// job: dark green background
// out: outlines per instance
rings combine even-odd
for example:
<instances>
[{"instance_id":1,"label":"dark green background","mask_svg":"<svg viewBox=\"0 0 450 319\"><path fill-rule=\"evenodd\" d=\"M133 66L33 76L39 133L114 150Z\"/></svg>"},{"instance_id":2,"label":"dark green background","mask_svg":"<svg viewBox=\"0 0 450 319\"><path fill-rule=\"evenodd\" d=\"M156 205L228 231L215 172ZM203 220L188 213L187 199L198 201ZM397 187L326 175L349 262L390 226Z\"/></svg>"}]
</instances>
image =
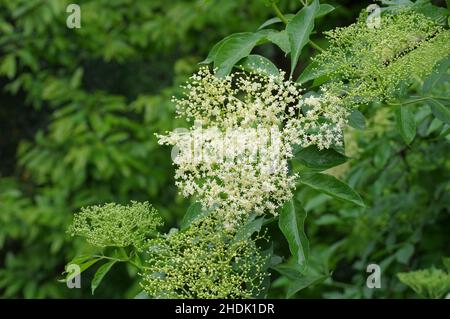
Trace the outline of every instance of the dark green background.
<instances>
[{"instance_id":1,"label":"dark green background","mask_svg":"<svg viewBox=\"0 0 450 319\"><path fill-rule=\"evenodd\" d=\"M58 282L66 262L79 253L90 249L81 241L68 237L65 231L73 213L83 206L111 201L125 203L131 200L148 200L163 214L169 227L177 226L190 202L178 196L173 179L174 171L170 157L170 149L157 145L154 133L162 133L184 124L175 119L170 97L178 92L178 87L198 66L216 42L234 32L253 31L274 13L260 0L89 0L76 1L81 7L81 29L67 29L66 22L68 0L0 0L0 191L0 296L9 298L90 297L89 280L84 280L82 289L70 289ZM368 122L368 132L351 132L354 160L339 174L360 192L369 207L365 210L350 207L308 190L300 190L297 195L305 203L308 211L307 230L311 247L311 268L333 270L333 282L300 292L297 297L405 297L415 296L394 277L397 272L439 264L441 256L449 255L449 201L447 181L449 177L448 142L434 139L433 132L416 141L410 148L401 145L399 134L389 126L392 112L379 115L389 123L376 120ZM94 297L134 297L139 291L136 273L121 265L105 279ZM316 42L326 46L321 31L352 23L369 1L328 1L339 8L317 24ZM370 262L385 263L383 288L376 291L365 288L365 265ZM268 44L257 49L259 53L271 58L280 68L288 69L289 60L273 46ZM271 297L285 296L286 281L275 274ZM296 12L300 7L299 1L281 1L280 6L284 12ZM363 110L367 117L374 119L375 110L368 108ZM302 61L315 52L308 48ZM93 269L82 276L92 277Z\"/></svg>"}]
</instances>

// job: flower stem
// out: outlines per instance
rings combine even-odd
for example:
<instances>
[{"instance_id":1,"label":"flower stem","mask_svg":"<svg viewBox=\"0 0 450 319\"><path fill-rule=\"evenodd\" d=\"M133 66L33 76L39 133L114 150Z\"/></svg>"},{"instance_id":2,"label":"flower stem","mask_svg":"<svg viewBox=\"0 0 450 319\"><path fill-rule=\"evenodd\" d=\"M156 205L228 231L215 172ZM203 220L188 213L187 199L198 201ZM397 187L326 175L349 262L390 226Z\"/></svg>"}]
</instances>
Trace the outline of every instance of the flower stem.
<instances>
[{"instance_id":1,"label":"flower stem","mask_svg":"<svg viewBox=\"0 0 450 319\"><path fill-rule=\"evenodd\" d=\"M324 49L322 48L317 44L314 41L310 40L309 41L310 45L317 50L321 52L324 52Z\"/></svg>"}]
</instances>

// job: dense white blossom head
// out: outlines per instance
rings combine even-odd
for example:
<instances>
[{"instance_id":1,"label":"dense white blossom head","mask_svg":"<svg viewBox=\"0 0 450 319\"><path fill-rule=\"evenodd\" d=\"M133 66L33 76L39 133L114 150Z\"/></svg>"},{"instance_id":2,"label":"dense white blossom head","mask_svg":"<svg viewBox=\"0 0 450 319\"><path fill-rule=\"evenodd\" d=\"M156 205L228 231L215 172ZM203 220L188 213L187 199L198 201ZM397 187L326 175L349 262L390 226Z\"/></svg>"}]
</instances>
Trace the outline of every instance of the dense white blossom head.
<instances>
[{"instance_id":1,"label":"dense white blossom head","mask_svg":"<svg viewBox=\"0 0 450 319\"><path fill-rule=\"evenodd\" d=\"M280 76L266 76L254 74L235 73L224 78L218 78L207 68L203 68L184 86L185 94L183 98L174 98L179 116L183 116L195 123L191 128L173 131L158 137L161 144L174 145L173 160L176 167L176 183L184 196L196 196L206 209L219 208L227 217L227 224L229 229L252 212L259 214L269 213L275 215L279 207L291 198L297 176L289 172L289 161L293 156L293 145L304 147L315 144L321 149L340 144L342 139L342 130L347 114L345 109L340 106L339 98L330 96L327 92L321 92L315 96L303 96L302 91L297 83L284 80L284 73L280 72Z\"/></svg>"}]
</instances>

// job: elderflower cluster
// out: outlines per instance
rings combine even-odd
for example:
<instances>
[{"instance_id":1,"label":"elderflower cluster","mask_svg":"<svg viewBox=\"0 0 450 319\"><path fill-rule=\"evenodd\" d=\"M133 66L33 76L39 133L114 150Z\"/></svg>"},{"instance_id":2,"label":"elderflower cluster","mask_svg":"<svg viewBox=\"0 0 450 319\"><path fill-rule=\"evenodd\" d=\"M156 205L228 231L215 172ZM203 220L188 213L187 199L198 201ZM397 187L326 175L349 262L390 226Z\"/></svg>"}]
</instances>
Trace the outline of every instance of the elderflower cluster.
<instances>
[{"instance_id":1,"label":"elderflower cluster","mask_svg":"<svg viewBox=\"0 0 450 319\"><path fill-rule=\"evenodd\" d=\"M416 77L420 78L429 74L438 63L450 53L449 31L440 26L433 20L411 9L405 9L393 12L387 12L382 15L380 26L376 28L372 28L366 24L367 13L363 12L357 22L349 26L332 30L327 33L331 45L314 59L318 69L327 74L331 80L323 86L336 94L343 96L342 100L346 106L355 106L377 100L388 100L401 94L403 88L409 85Z\"/></svg>"},{"instance_id":2,"label":"elderflower cluster","mask_svg":"<svg viewBox=\"0 0 450 319\"><path fill-rule=\"evenodd\" d=\"M228 228L232 229L252 211L260 215L266 213L276 215L278 208L291 198L297 176L290 173L288 161L293 157L293 145L304 147L315 144L321 149L342 144L342 131L348 111L341 107L339 98L331 96L326 90L319 96L304 97L297 83L285 81L283 72L278 76L264 76L253 74L235 73L224 78L217 78L206 68L202 68L185 87L186 93L184 98L174 100L177 105L178 114L195 123L190 129L172 131L159 137L159 144L174 145L173 160L176 167L176 183L184 196L196 196L206 210L219 209L225 214Z\"/></svg>"},{"instance_id":3,"label":"elderflower cluster","mask_svg":"<svg viewBox=\"0 0 450 319\"><path fill-rule=\"evenodd\" d=\"M239 239L234 235L224 231L219 216L213 214L205 218L195 221L186 231L173 232L150 241L149 257L143 272L141 285L152 298L195 298L199 299L214 298L250 298L258 296L261 291L261 284L268 274L263 270L266 260L253 239Z\"/></svg>"},{"instance_id":4,"label":"elderflower cluster","mask_svg":"<svg viewBox=\"0 0 450 319\"><path fill-rule=\"evenodd\" d=\"M73 222L67 232L73 236L78 236L85 237L86 241L95 246L102 247L122 247L133 246L139 251L145 250L149 238L156 234L156 228L162 225L162 220L153 207L147 202L140 203L132 201L131 204L126 206L113 203L109 203L102 206L93 206L82 208L80 213L75 214Z\"/></svg>"}]
</instances>

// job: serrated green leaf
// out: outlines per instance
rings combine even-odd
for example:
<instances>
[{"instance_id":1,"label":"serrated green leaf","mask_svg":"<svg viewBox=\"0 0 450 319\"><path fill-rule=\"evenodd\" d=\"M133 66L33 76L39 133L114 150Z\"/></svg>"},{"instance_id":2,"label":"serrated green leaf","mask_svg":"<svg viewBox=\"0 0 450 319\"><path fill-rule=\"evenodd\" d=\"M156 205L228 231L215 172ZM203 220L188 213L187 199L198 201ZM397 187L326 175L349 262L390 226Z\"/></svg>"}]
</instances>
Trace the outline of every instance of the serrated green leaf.
<instances>
[{"instance_id":1,"label":"serrated green leaf","mask_svg":"<svg viewBox=\"0 0 450 319\"><path fill-rule=\"evenodd\" d=\"M291 48L291 71L290 75L291 77L295 69L302 50L305 45L309 42L309 37L314 28L314 21L316 13L319 7L319 0L314 0L312 4L303 8L293 17L291 21L287 24L286 29L288 35Z\"/></svg>"},{"instance_id":2,"label":"serrated green leaf","mask_svg":"<svg viewBox=\"0 0 450 319\"><path fill-rule=\"evenodd\" d=\"M335 10L335 7L329 4L320 4L319 8L316 14L315 19L320 18L326 15Z\"/></svg>"},{"instance_id":3,"label":"serrated green leaf","mask_svg":"<svg viewBox=\"0 0 450 319\"><path fill-rule=\"evenodd\" d=\"M268 40L278 46L285 54L289 54L290 52L290 47L289 38L287 33L285 29L281 31L277 32L272 32L268 34L267 39Z\"/></svg>"},{"instance_id":4,"label":"serrated green leaf","mask_svg":"<svg viewBox=\"0 0 450 319\"><path fill-rule=\"evenodd\" d=\"M243 33L237 33L230 36L224 41L221 44L216 50L214 55L210 58L214 60L214 67L217 68L216 76L221 77L228 75L231 71L233 67L237 62L250 54L252 50L260 40L267 35L263 33L257 33L245 32Z\"/></svg>"},{"instance_id":5,"label":"serrated green leaf","mask_svg":"<svg viewBox=\"0 0 450 319\"><path fill-rule=\"evenodd\" d=\"M395 110L395 114L397 127L405 143L409 145L413 140L416 134L416 125L414 113L406 106L400 106Z\"/></svg>"},{"instance_id":6,"label":"serrated green leaf","mask_svg":"<svg viewBox=\"0 0 450 319\"><path fill-rule=\"evenodd\" d=\"M308 172L300 175L299 181L300 183L308 186L319 191L341 200L352 203L361 207L365 207L365 206L361 198L357 192L353 190L350 186L343 182L333 176L320 173L312 173Z\"/></svg>"},{"instance_id":7,"label":"serrated green leaf","mask_svg":"<svg viewBox=\"0 0 450 319\"><path fill-rule=\"evenodd\" d=\"M276 76L279 75L279 71L277 67L268 59L262 56L258 55L250 55L245 58L237 63L237 67L242 69L245 71L257 73L265 75L272 75Z\"/></svg>"},{"instance_id":8,"label":"serrated green leaf","mask_svg":"<svg viewBox=\"0 0 450 319\"><path fill-rule=\"evenodd\" d=\"M99 267L95 274L93 279L91 283L91 291L93 295L96 289L99 285L105 276L116 262L117 261L113 260L106 263Z\"/></svg>"},{"instance_id":9,"label":"serrated green leaf","mask_svg":"<svg viewBox=\"0 0 450 319\"><path fill-rule=\"evenodd\" d=\"M221 40L215 44L208 54L208 55L205 60L204 60L198 63L201 64L209 64L213 62L214 62L217 52L222 45L228 38L232 36L233 35L230 35Z\"/></svg>"},{"instance_id":10,"label":"serrated green leaf","mask_svg":"<svg viewBox=\"0 0 450 319\"><path fill-rule=\"evenodd\" d=\"M293 201L291 200L284 205L279 216L279 227L286 239L289 245L289 248L296 262L301 268L305 268L308 260L309 250L309 243L304 230L305 221L307 214L303 208L299 206L295 207Z\"/></svg>"}]
</instances>

